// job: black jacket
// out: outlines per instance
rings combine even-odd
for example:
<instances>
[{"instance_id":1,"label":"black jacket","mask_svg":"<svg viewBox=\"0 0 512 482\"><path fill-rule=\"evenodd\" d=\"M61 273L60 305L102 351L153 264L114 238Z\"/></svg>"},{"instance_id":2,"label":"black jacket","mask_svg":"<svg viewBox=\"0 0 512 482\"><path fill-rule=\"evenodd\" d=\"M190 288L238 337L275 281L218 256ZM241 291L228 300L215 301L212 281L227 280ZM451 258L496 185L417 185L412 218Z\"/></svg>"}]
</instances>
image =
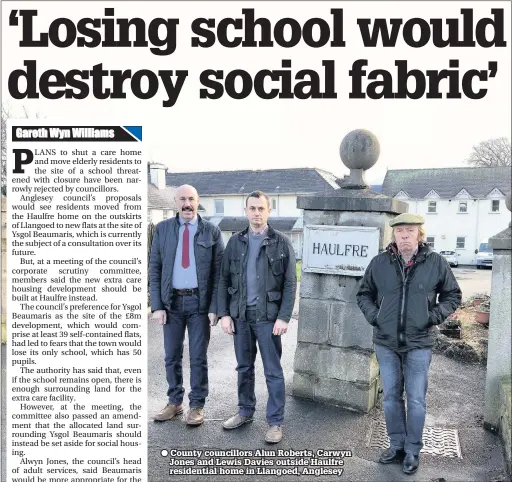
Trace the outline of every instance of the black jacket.
<instances>
[{"instance_id":1,"label":"black jacket","mask_svg":"<svg viewBox=\"0 0 512 482\"><path fill-rule=\"evenodd\" d=\"M434 335L430 328L441 323L461 305L461 290L446 260L438 254L431 251L427 245L420 245L413 265L404 272L403 265L395 245L392 244L382 253L373 258L366 270L356 297L358 305L367 320L374 328L373 342L398 351L405 351L416 348L428 348L434 345Z\"/></svg>"},{"instance_id":2,"label":"black jacket","mask_svg":"<svg viewBox=\"0 0 512 482\"><path fill-rule=\"evenodd\" d=\"M278 319L288 322L291 318L295 301L296 289L296 260L294 250L289 239L284 235L269 225L266 236L261 245L257 260L257 275L260 281L258 286L259 298L257 305L257 321L274 321ZM222 263L218 293L218 316L230 316L234 319L245 321L245 315L247 303L247 282L246 271L248 259L248 228L232 236L227 244Z\"/></svg>"},{"instance_id":3,"label":"black jacket","mask_svg":"<svg viewBox=\"0 0 512 482\"><path fill-rule=\"evenodd\" d=\"M220 229L215 225L203 219L198 214L198 227L194 239L194 256L196 264L199 296L199 313L217 313L217 293L220 268L224 247ZM172 278L175 258L178 242L180 224L177 216L158 223L153 239L149 267L151 311L170 309L172 292Z\"/></svg>"}]
</instances>

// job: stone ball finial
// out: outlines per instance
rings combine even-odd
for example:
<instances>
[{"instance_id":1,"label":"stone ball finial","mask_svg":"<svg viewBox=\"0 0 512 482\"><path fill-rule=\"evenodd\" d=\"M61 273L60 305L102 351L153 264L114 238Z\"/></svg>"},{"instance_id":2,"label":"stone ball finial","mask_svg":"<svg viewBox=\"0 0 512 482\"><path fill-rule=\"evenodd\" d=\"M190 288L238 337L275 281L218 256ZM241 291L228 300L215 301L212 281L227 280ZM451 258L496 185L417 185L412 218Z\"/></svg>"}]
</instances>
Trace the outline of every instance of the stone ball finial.
<instances>
[{"instance_id":1,"label":"stone ball finial","mask_svg":"<svg viewBox=\"0 0 512 482\"><path fill-rule=\"evenodd\" d=\"M511 194L510 191L506 197L505 202L505 204L506 206L509 211L512 211L512 205Z\"/></svg>"},{"instance_id":2,"label":"stone ball finial","mask_svg":"<svg viewBox=\"0 0 512 482\"><path fill-rule=\"evenodd\" d=\"M358 169L369 170L377 161L380 154L380 145L376 136L370 131L363 129L357 129L348 133L343 139L340 146L340 157L345 166L351 169Z\"/></svg>"}]
</instances>

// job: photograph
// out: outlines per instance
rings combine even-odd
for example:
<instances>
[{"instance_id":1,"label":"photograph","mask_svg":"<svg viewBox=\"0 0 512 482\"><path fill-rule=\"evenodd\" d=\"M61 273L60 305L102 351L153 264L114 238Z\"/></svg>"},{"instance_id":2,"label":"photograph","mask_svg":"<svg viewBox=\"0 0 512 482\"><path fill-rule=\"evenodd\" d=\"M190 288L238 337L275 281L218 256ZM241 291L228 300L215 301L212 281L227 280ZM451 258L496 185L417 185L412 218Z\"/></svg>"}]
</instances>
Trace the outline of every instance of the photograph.
<instances>
[{"instance_id":1,"label":"photograph","mask_svg":"<svg viewBox=\"0 0 512 482\"><path fill-rule=\"evenodd\" d=\"M511 4L503 1L127 1L7 1L2 2L2 478L9 482L322 481L507 481L512 476L511 223Z\"/></svg>"}]
</instances>

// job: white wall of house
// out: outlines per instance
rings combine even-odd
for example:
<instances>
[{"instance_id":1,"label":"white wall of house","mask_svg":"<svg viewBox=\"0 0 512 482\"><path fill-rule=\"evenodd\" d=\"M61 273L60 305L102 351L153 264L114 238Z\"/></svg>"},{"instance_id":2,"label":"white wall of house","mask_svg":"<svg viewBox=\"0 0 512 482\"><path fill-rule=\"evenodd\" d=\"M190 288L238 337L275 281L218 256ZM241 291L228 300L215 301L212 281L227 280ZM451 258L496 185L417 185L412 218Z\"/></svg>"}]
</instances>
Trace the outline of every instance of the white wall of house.
<instances>
[{"instance_id":1,"label":"white wall of house","mask_svg":"<svg viewBox=\"0 0 512 482\"><path fill-rule=\"evenodd\" d=\"M297 196L293 195L281 195L277 196L270 196L272 209L271 216L282 217L302 217L302 211L296 207L297 203Z\"/></svg>"},{"instance_id":2,"label":"white wall of house","mask_svg":"<svg viewBox=\"0 0 512 482\"><path fill-rule=\"evenodd\" d=\"M203 215L208 216L243 216L244 214L243 210L244 204L244 196L200 196L200 202L206 211ZM223 208L223 212L216 211L216 208Z\"/></svg>"},{"instance_id":3,"label":"white wall of house","mask_svg":"<svg viewBox=\"0 0 512 482\"><path fill-rule=\"evenodd\" d=\"M200 196L200 203L204 208L205 210L204 215L207 216L212 216L214 215L213 204L213 200L208 197Z\"/></svg>"},{"instance_id":4,"label":"white wall of house","mask_svg":"<svg viewBox=\"0 0 512 482\"><path fill-rule=\"evenodd\" d=\"M246 195L234 196L200 196L201 205L205 208L207 216L233 216L237 217L245 215L244 211ZM271 216L280 217L302 217L302 210L296 208L297 196L293 195L280 195L278 196L270 196L271 206ZM224 212L217 212L215 207L219 208L222 204ZM222 202L214 202L217 200Z\"/></svg>"},{"instance_id":5,"label":"white wall of house","mask_svg":"<svg viewBox=\"0 0 512 482\"><path fill-rule=\"evenodd\" d=\"M167 166L157 163L152 163L150 166L150 177L151 183L159 189L165 189L166 185L166 181L165 177L167 169Z\"/></svg>"},{"instance_id":6,"label":"white wall of house","mask_svg":"<svg viewBox=\"0 0 512 482\"><path fill-rule=\"evenodd\" d=\"M409 212L421 214L425 219L425 228L429 242L433 241L435 251L454 250L459 254L459 263L472 265L476 263L475 249L477 249L482 239L491 237L503 230L507 227L510 221L510 212L506 209L503 194L495 193L484 199L474 199L463 193L451 200L440 199L433 194L426 199L416 200L403 199L409 204ZM429 212L429 202L435 202L435 212ZM494 204L494 209L498 208L498 211L493 211L493 200L500 202ZM430 203L430 211L434 210L434 205ZM468 212L462 212L465 205Z\"/></svg>"},{"instance_id":7,"label":"white wall of house","mask_svg":"<svg viewBox=\"0 0 512 482\"><path fill-rule=\"evenodd\" d=\"M222 231L221 233L224 244L224 246L226 246L228 242L232 235L232 232L228 232Z\"/></svg>"},{"instance_id":8,"label":"white wall of house","mask_svg":"<svg viewBox=\"0 0 512 482\"><path fill-rule=\"evenodd\" d=\"M201 204L205 209L204 216L228 216L241 217L245 216L244 210L246 198L246 195L238 196L203 196L199 199ZM278 196L270 196L271 207L270 224L272 217L302 217L302 210L296 208L297 196L293 195L280 195ZM291 240L297 257L301 259L302 255L303 241L302 232L289 234ZM216 212L215 205L215 200L223 200L224 213ZM222 235L225 246L232 234L232 233L223 231Z\"/></svg>"},{"instance_id":9,"label":"white wall of house","mask_svg":"<svg viewBox=\"0 0 512 482\"><path fill-rule=\"evenodd\" d=\"M158 223L164 220L174 216L176 214L174 210L150 209L149 214L149 220L147 221L151 222L156 225Z\"/></svg>"}]
</instances>

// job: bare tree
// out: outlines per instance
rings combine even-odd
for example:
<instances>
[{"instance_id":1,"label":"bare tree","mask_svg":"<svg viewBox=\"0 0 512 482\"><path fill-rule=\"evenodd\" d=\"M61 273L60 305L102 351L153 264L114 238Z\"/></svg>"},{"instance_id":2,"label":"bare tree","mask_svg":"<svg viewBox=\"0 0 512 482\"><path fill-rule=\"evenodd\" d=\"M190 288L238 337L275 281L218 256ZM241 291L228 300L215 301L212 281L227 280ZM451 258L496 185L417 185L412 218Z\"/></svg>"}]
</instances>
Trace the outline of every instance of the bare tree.
<instances>
[{"instance_id":1,"label":"bare tree","mask_svg":"<svg viewBox=\"0 0 512 482\"><path fill-rule=\"evenodd\" d=\"M9 117L9 113L6 108L2 104L1 121L1 189L2 195L6 195L6 191L7 161L7 121Z\"/></svg>"},{"instance_id":2,"label":"bare tree","mask_svg":"<svg viewBox=\"0 0 512 482\"><path fill-rule=\"evenodd\" d=\"M7 171L7 123L8 119L15 118L10 109L3 104L2 103L1 122L1 186L1 191L3 195L7 195L6 183ZM28 119L30 116L25 106L23 106L23 114L20 116L15 117L17 118L24 118ZM36 119L40 118L39 112L34 115Z\"/></svg>"},{"instance_id":3,"label":"bare tree","mask_svg":"<svg viewBox=\"0 0 512 482\"><path fill-rule=\"evenodd\" d=\"M510 140L505 137L502 137L481 142L478 145L474 146L472 152L467 160L467 163L476 167L490 167L511 166L511 145Z\"/></svg>"}]
</instances>

